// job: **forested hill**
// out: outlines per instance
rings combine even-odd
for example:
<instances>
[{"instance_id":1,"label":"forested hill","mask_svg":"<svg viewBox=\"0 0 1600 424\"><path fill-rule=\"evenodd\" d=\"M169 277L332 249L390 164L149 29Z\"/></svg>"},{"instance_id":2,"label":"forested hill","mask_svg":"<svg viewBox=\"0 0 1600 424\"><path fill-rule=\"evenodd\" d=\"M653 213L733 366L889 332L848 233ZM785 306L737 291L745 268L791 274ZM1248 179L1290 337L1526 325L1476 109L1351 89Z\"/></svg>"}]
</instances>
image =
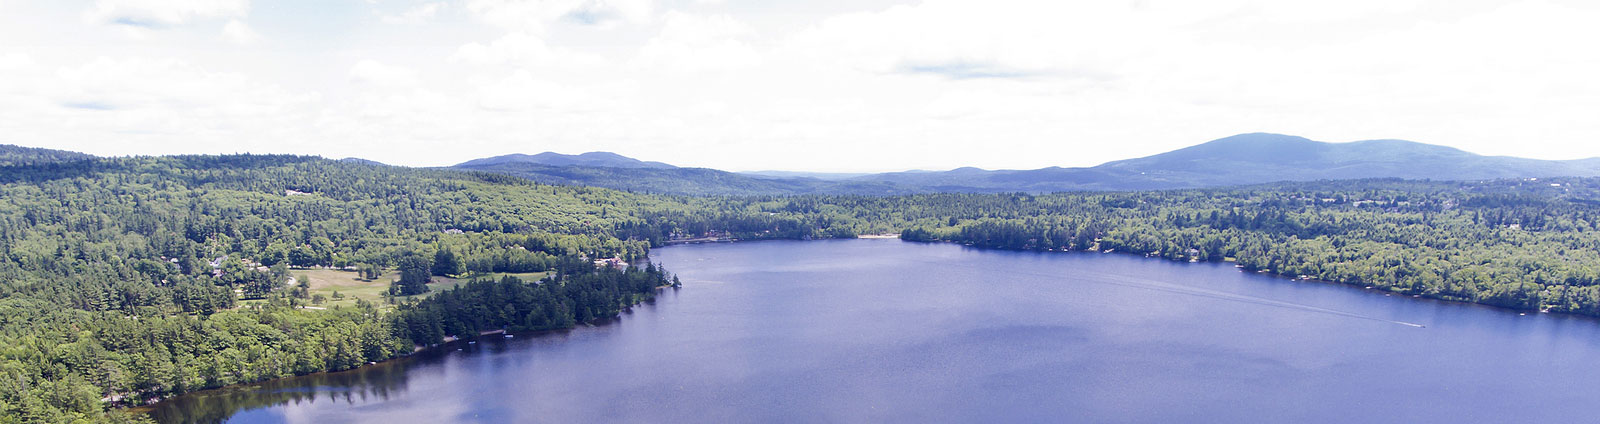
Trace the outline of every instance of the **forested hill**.
<instances>
[{"instance_id":1,"label":"forested hill","mask_svg":"<svg viewBox=\"0 0 1600 424\"><path fill-rule=\"evenodd\" d=\"M1580 160L1540 160L1498 156L1483 156L1448 147L1398 140L1373 140L1344 143L1325 143L1292 136L1259 133L1233 136L1191 147L1148 157L1111 162L1094 168L1108 172L1139 173L1153 180L1198 186L1222 186L1281 181L1343 180L1369 178L1389 178L1451 180L1487 180L1513 178L1579 176L1600 176L1600 158Z\"/></svg>"},{"instance_id":2,"label":"forested hill","mask_svg":"<svg viewBox=\"0 0 1600 424\"><path fill-rule=\"evenodd\" d=\"M9 166L39 164L77 160L90 159L95 156L77 152L3 144L0 144L0 167Z\"/></svg>"},{"instance_id":3,"label":"forested hill","mask_svg":"<svg viewBox=\"0 0 1600 424\"><path fill-rule=\"evenodd\" d=\"M56 423L130 418L103 412L106 404L136 405L187 391L312 372L344 369L409 353L414 343L437 343L445 335L471 336L481 330L560 328L616 314L621 308L649 297L668 280L664 273L648 265L623 271L594 267L591 258L638 259L650 242L616 235L642 226L645 209L660 215L679 208L660 199L601 189L547 186L501 175L377 166L307 157L240 155L96 159L0 167L0 356L0 422ZM336 281L374 289L354 302L310 294L315 273L333 273ZM497 306L492 317L461 308L463 301ZM431 297L430 285L460 284L454 295ZM475 275L505 277L470 284Z\"/></svg>"},{"instance_id":4,"label":"forested hill","mask_svg":"<svg viewBox=\"0 0 1600 424\"><path fill-rule=\"evenodd\" d=\"M1259 133L1232 136L1165 153L1139 158L1115 161L1088 168L1057 168L989 171L969 168L940 172L887 173L858 178L933 191L956 192L1040 192L1094 190L1151 190L1232 186L1272 182L1393 178L1469 181L1494 179L1575 176L1600 176L1600 158L1558 161L1477 155L1449 147L1398 140L1375 140L1344 143L1325 143L1294 136Z\"/></svg>"},{"instance_id":5,"label":"forested hill","mask_svg":"<svg viewBox=\"0 0 1600 424\"><path fill-rule=\"evenodd\" d=\"M485 166L509 164L529 164L560 167L569 166L664 169L676 167L665 163L643 161L608 152L590 152L574 155L569 155L550 152L546 152L534 155L518 154L512 154L472 160L456 165L455 167L467 168Z\"/></svg>"},{"instance_id":6,"label":"forested hill","mask_svg":"<svg viewBox=\"0 0 1600 424\"><path fill-rule=\"evenodd\" d=\"M883 182L842 180L825 180L801 177L793 178L748 175L704 168L656 168L566 165L556 166L525 162L468 163L453 167L453 169L488 172L519 177L546 184L595 186L636 192L699 196L712 195L788 195L811 194L863 194L886 195L915 193L923 190Z\"/></svg>"},{"instance_id":7,"label":"forested hill","mask_svg":"<svg viewBox=\"0 0 1600 424\"><path fill-rule=\"evenodd\" d=\"M1232 186L1270 182L1394 178L1467 181L1518 178L1573 176L1600 176L1600 159L1555 161L1478 155L1452 148L1398 140L1376 140L1345 143L1325 143L1288 135L1256 133L1232 136L1165 153L1082 168L1053 167L1029 170L987 170L969 167L946 171L916 171L883 173L841 178L811 178L802 173L741 174L701 168L680 168L608 154L584 161L580 157L511 155L466 162L455 168L501 173L553 184L586 185L655 193L698 195L890 194L949 192L1029 192L1154 190Z\"/></svg>"},{"instance_id":8,"label":"forested hill","mask_svg":"<svg viewBox=\"0 0 1600 424\"><path fill-rule=\"evenodd\" d=\"M229 155L81 159L0 167L0 421L49 423L130 418L104 409L110 405L136 405L197 389L356 366L407 354L414 347L483 331L563 328L611 315L651 296L672 277L656 266L597 267L595 259L636 260L673 238L798 239L898 233L906 240L956 242L991 248L1135 253L1176 260L1232 261L1247 269L1361 285L1398 294L1600 317L1600 178L1513 179L1458 182L1368 180L1280 183L1230 188L1129 192L756 196L669 196L546 184L493 173L396 167L295 156ZM331 279L346 286L347 298L324 298L315 283Z\"/></svg>"}]
</instances>

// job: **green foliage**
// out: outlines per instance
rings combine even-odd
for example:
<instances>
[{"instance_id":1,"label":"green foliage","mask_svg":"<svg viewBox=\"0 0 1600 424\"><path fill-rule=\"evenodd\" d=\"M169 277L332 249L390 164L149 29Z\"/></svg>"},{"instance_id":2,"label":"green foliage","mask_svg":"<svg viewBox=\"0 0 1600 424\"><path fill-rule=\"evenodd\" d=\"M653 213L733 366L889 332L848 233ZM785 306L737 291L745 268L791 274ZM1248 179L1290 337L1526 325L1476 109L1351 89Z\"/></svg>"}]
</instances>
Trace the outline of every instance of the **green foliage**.
<instances>
[{"instance_id":1,"label":"green foliage","mask_svg":"<svg viewBox=\"0 0 1600 424\"><path fill-rule=\"evenodd\" d=\"M759 204L766 210L804 210L810 222L829 222L862 232L897 226L903 239L911 241L947 241L1001 249L1117 251L1178 260L1214 261L1235 260L1244 268L1292 276L1370 286L1402 294L1522 309L1600 315L1600 212L1600 180L1571 178L1534 181L1515 180L1471 183L1408 182L1387 180L1277 184L1244 188L1155 192L981 195L949 194L890 197L798 198Z\"/></svg>"},{"instance_id":2,"label":"green foliage","mask_svg":"<svg viewBox=\"0 0 1600 424\"><path fill-rule=\"evenodd\" d=\"M436 252L432 265L432 274L438 276L451 276L460 274L465 272L465 266L458 258L453 251L447 248L441 248Z\"/></svg>"},{"instance_id":3,"label":"green foliage","mask_svg":"<svg viewBox=\"0 0 1600 424\"><path fill-rule=\"evenodd\" d=\"M93 156L82 153L68 151L0 144L0 166L7 166L28 165L92 159Z\"/></svg>"},{"instance_id":4,"label":"green foliage","mask_svg":"<svg viewBox=\"0 0 1600 424\"><path fill-rule=\"evenodd\" d=\"M1279 184L1227 189L1121 193L999 194L933 194L904 196L682 197L543 185L504 175L361 165L306 157L238 155L63 160L0 167L0 422L63 422L122 420L105 405L137 405L198 389L348 367L402 355L450 336L471 337L483 331L557 329L611 316L676 281L654 266L624 270L594 267L594 259L644 259L649 248L685 239L801 239L896 233L910 241L944 241L1004 249L1121 251L1177 260L1236 261L1247 269L1366 285L1404 294L1501 306L1600 316L1600 179L1514 180L1466 183L1383 180ZM402 271L396 294L420 296L318 310L301 307L328 302L289 282L296 268L352 269L371 281L389 267ZM512 279L468 281L455 289L426 293L430 277L549 272L539 283Z\"/></svg>"},{"instance_id":5,"label":"green foliage","mask_svg":"<svg viewBox=\"0 0 1600 424\"><path fill-rule=\"evenodd\" d=\"M429 272L433 263L417 255L409 255L402 258L399 265L400 279L394 283L392 294L398 296L410 296L428 292Z\"/></svg>"},{"instance_id":6,"label":"green foliage","mask_svg":"<svg viewBox=\"0 0 1600 424\"><path fill-rule=\"evenodd\" d=\"M412 293L423 290L432 271L460 271L473 262L490 269L544 271L564 262L587 263L583 257L642 258L650 243L616 238L614 228L642 223L640 210L676 202L597 189L542 186L496 175L369 166L302 157L241 155L119 158L32 162L0 170L0 422L120 421L128 416L106 412L104 404L137 405L199 389L321 371L344 369L412 352L409 332L392 325L401 312L366 303L324 310L301 309L305 302L323 303L302 285L290 286L291 267L361 268L367 278L378 278L383 267L399 267ZM634 292L581 290L569 308L613 294L618 305L636 298ZM438 251L457 258L453 267L432 267ZM613 309L589 307L579 321L602 317ZM575 280L580 287L586 276L569 272L554 281Z\"/></svg>"},{"instance_id":7,"label":"green foliage","mask_svg":"<svg viewBox=\"0 0 1600 424\"><path fill-rule=\"evenodd\" d=\"M406 330L411 341L419 345L432 345L442 342L446 336L472 338L483 332L496 330L527 331L571 328L577 323L615 316L625 307L653 298L656 288L669 284L664 272L652 265L645 268L630 268L626 271L609 268L595 268L587 261L564 261L558 274L566 277L551 277L539 282L525 282L515 277L507 276L499 280L474 280L453 290L443 292L408 305L399 312L396 325Z\"/></svg>"}]
</instances>

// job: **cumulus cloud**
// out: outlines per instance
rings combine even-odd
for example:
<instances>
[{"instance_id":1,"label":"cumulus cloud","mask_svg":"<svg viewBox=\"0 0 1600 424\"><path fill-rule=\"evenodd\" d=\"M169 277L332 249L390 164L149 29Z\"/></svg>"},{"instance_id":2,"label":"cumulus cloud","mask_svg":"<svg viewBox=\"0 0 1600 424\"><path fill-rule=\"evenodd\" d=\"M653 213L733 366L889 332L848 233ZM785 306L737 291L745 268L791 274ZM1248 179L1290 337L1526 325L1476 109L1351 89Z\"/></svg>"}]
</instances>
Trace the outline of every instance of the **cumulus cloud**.
<instances>
[{"instance_id":1,"label":"cumulus cloud","mask_svg":"<svg viewBox=\"0 0 1600 424\"><path fill-rule=\"evenodd\" d=\"M510 65L526 67L572 69L590 69L603 66L605 60L599 56L566 48L551 47L539 36L523 32L511 32L489 43L470 42L459 47L450 58L454 61L478 66Z\"/></svg>"},{"instance_id":2,"label":"cumulus cloud","mask_svg":"<svg viewBox=\"0 0 1600 424\"><path fill-rule=\"evenodd\" d=\"M465 8L485 22L512 30L539 32L552 23L560 22L587 26L610 27L623 23L637 23L649 20L654 10L653 0L470 0Z\"/></svg>"},{"instance_id":3,"label":"cumulus cloud","mask_svg":"<svg viewBox=\"0 0 1600 424\"><path fill-rule=\"evenodd\" d=\"M108 155L138 150L120 141L165 140L167 152L219 152L215 139L238 140L238 149L366 156L397 164L435 165L512 151L554 150L579 145L690 166L867 170L975 166L1001 168L1084 165L1162 151L1238 132L1275 131L1332 141L1394 137L1446 144L1481 153L1561 158L1591 155L1600 124L1586 115L1600 108L1600 59L1587 53L1600 33L1600 6L1575 0L1353 0L1333 5L1308 1L988 1L780 2L722 7L688 2L569 0L465 0L461 3L418 3L342 21L335 13L302 23L297 33L273 34L274 46L299 46L255 55L258 44L216 49L197 41L260 39L245 22L264 28L282 28L268 16L247 17L244 2L98 2L88 11L52 3L9 3L0 18L0 133ZM82 13L90 27L78 32L49 31L20 17L62 6L67 26ZM389 25L427 22L426 35ZM120 31L144 32L143 40L104 36ZM431 147L444 140L452 143L447 152Z\"/></svg>"},{"instance_id":4,"label":"cumulus cloud","mask_svg":"<svg viewBox=\"0 0 1600 424\"><path fill-rule=\"evenodd\" d=\"M68 147L105 154L193 153L195 146L188 140L216 144L208 151L218 151L220 146L263 151L311 147L298 144L297 129L312 121L321 97L310 93L298 93L243 74L211 71L181 60L101 57L57 68L37 67L11 75L28 79L28 86L0 86L0 98L5 98L0 115L17 118L26 112L25 120L0 119L0 127L17 140L70 140Z\"/></svg>"},{"instance_id":5,"label":"cumulus cloud","mask_svg":"<svg viewBox=\"0 0 1600 424\"><path fill-rule=\"evenodd\" d=\"M85 18L92 22L150 28L157 28L181 25L195 19L224 18L241 17L247 13L249 6L248 0L97 0L85 14Z\"/></svg>"},{"instance_id":6,"label":"cumulus cloud","mask_svg":"<svg viewBox=\"0 0 1600 424\"><path fill-rule=\"evenodd\" d=\"M380 18L384 23L391 24L419 24L433 19L446 5L440 2L434 2L432 3L426 3L414 6L398 14L392 15L385 15Z\"/></svg>"},{"instance_id":7,"label":"cumulus cloud","mask_svg":"<svg viewBox=\"0 0 1600 424\"><path fill-rule=\"evenodd\" d=\"M236 19L228 22L223 26L221 34L224 39L232 43L241 45L250 44L259 41L262 37L245 23Z\"/></svg>"},{"instance_id":8,"label":"cumulus cloud","mask_svg":"<svg viewBox=\"0 0 1600 424\"><path fill-rule=\"evenodd\" d=\"M361 60L350 69L349 74L351 81L360 84L386 88L409 87L418 85L420 81L417 72L407 67L387 65L373 60Z\"/></svg>"},{"instance_id":9,"label":"cumulus cloud","mask_svg":"<svg viewBox=\"0 0 1600 424\"><path fill-rule=\"evenodd\" d=\"M535 78L529 71L519 70L505 78L478 84L479 106L486 110L499 111L523 111L539 109L550 111L565 111L578 112L596 109L593 94L573 86Z\"/></svg>"},{"instance_id":10,"label":"cumulus cloud","mask_svg":"<svg viewBox=\"0 0 1600 424\"><path fill-rule=\"evenodd\" d=\"M6 53L0 55L0 71L5 71L27 67L35 65L35 61L28 55L20 53Z\"/></svg>"},{"instance_id":11,"label":"cumulus cloud","mask_svg":"<svg viewBox=\"0 0 1600 424\"><path fill-rule=\"evenodd\" d=\"M761 59L755 48L740 38L754 33L752 28L728 15L700 16L677 12L669 12L665 17L665 23L659 35L646 42L639 52L638 60L646 69L685 72L696 72L745 69L757 65Z\"/></svg>"}]
</instances>

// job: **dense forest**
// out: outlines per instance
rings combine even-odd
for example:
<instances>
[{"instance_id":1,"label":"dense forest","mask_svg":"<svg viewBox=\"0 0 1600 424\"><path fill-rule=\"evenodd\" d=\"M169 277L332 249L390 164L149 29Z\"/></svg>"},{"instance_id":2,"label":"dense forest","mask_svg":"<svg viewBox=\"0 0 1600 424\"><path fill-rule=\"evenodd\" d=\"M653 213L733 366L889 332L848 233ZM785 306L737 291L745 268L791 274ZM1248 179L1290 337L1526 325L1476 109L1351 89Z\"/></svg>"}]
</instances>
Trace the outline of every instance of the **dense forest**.
<instances>
[{"instance_id":1,"label":"dense forest","mask_svg":"<svg viewBox=\"0 0 1600 424\"><path fill-rule=\"evenodd\" d=\"M105 412L105 405L138 405L188 391L320 371L340 370L411 353L416 345L440 343L445 335L473 336L477 330L563 328L616 314L619 309L650 297L656 287L669 284L665 273L650 265L623 271L590 263L593 258L640 259L650 244L610 236L612 229L639 224L639 210L662 200L606 190L544 186L505 176L383 167L302 157L242 155L106 159L37 163L0 168L0 347L0 422L67 422L137 418ZM292 284L296 272L307 269L400 270L400 277L386 302L357 301L352 307L313 308L306 289ZM469 282L444 293L429 293L428 281L441 275L470 276L499 272L549 272L541 282ZM498 307L492 313L461 307L462 298Z\"/></svg>"},{"instance_id":2,"label":"dense forest","mask_svg":"<svg viewBox=\"0 0 1600 424\"><path fill-rule=\"evenodd\" d=\"M629 228L628 236L657 241L667 231L717 231L742 239L853 237L858 234L897 232L907 241L945 241L1001 249L1120 252L1177 260L1237 262L1242 268L1296 277L1370 286L1395 293L1521 309L1600 316L1600 178L1561 178L1457 182L1371 180L1283 183L1235 188L1113 193L1003 194L933 194L902 196L834 196L693 198L701 215L651 214L645 223L659 228Z\"/></svg>"},{"instance_id":3,"label":"dense forest","mask_svg":"<svg viewBox=\"0 0 1600 424\"><path fill-rule=\"evenodd\" d=\"M1600 179L1507 180L1468 182L1378 180L1284 183L1234 188L1143 192L1031 194L929 194L894 196L670 196L548 185L499 174L403 168L293 156L236 155L115 158L24 158L0 167L0 422L82 422L139 420L140 416L110 412L107 407L141 405L188 391L358 366L411 353L417 348L493 330L554 330L614 316L675 280L646 259L649 249L676 239L712 236L740 239L850 238L860 234L899 233L906 241L955 242L990 248L1134 253L1175 260L1233 261L1246 269L1363 285L1404 294L1525 309L1600 316ZM387 287L380 296L330 304L308 290L310 272L340 272Z\"/></svg>"}]
</instances>

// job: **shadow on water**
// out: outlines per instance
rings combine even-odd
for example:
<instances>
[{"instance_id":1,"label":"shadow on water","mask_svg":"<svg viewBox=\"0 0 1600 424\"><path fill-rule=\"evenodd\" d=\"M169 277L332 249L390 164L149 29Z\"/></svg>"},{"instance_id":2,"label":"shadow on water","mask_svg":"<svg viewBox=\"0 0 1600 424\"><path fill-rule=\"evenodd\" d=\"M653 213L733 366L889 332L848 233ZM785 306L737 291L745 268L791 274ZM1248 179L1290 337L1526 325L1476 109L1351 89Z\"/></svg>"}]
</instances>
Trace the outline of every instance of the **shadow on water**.
<instances>
[{"instance_id":1,"label":"shadow on water","mask_svg":"<svg viewBox=\"0 0 1600 424\"><path fill-rule=\"evenodd\" d=\"M482 338L483 343L465 340L442 345L419 352L411 356L339 372L321 373L277 379L258 383L237 385L191 393L169 399L150 406L130 409L130 413L143 413L161 424L212 424L223 423L240 412L281 405L320 402L332 402L352 405L386 401L405 392L407 388L408 373L417 367L441 363L452 354L498 353L506 350L506 345L499 336ZM528 334L538 336L556 332Z\"/></svg>"},{"instance_id":2,"label":"shadow on water","mask_svg":"<svg viewBox=\"0 0 1600 424\"><path fill-rule=\"evenodd\" d=\"M309 402L339 402L351 404L365 402L371 399L385 400L406 389L407 363L427 359L418 357L403 359L342 372L322 373L204 391L183 395L148 407L132 409L133 413L144 412L159 423L170 424L211 424L224 422L238 412L283 404Z\"/></svg>"},{"instance_id":3,"label":"shadow on water","mask_svg":"<svg viewBox=\"0 0 1600 424\"><path fill-rule=\"evenodd\" d=\"M317 402L332 402L354 405L387 401L404 393L407 388L408 374L419 368L442 363L453 355L498 354L509 350L507 339L497 334L474 339L465 339L425 349L410 356L344 371L289 377L249 384L236 385L185 394L148 406L128 409L131 414L144 414L162 424L221 424L242 412L284 405ZM571 329L516 333L515 337L532 338L559 337L571 333ZM601 318L578 328L615 325L621 322L620 317ZM635 306L622 310L622 316L633 314ZM654 305L653 299L641 304Z\"/></svg>"}]
</instances>

